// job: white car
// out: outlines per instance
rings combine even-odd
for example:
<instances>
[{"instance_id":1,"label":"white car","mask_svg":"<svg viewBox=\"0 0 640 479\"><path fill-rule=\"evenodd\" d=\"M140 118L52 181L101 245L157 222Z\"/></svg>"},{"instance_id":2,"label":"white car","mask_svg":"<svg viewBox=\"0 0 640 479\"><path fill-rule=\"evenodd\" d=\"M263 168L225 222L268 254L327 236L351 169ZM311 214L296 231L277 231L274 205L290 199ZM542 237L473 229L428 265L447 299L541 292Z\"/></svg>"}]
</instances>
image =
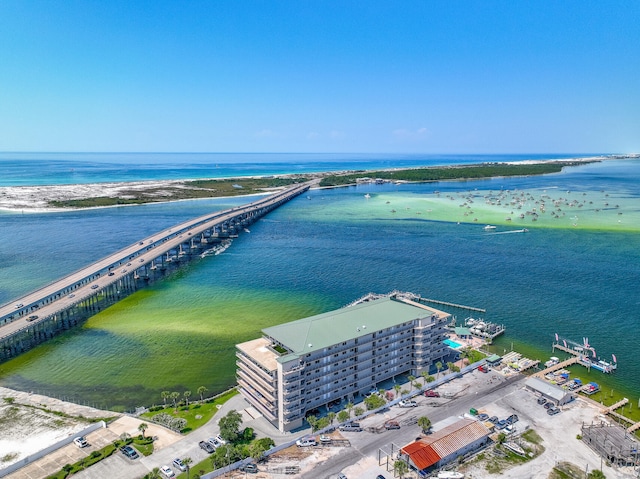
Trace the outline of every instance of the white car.
<instances>
[{"instance_id":1,"label":"white car","mask_svg":"<svg viewBox=\"0 0 640 479\"><path fill-rule=\"evenodd\" d=\"M296 445L299 447L303 447L314 446L318 445L314 437L308 437L306 438L302 438L296 441Z\"/></svg>"},{"instance_id":2,"label":"white car","mask_svg":"<svg viewBox=\"0 0 640 479\"><path fill-rule=\"evenodd\" d=\"M222 445L217 439L216 437L211 437L207 439L207 443L208 442L216 449Z\"/></svg>"},{"instance_id":3,"label":"white car","mask_svg":"<svg viewBox=\"0 0 640 479\"><path fill-rule=\"evenodd\" d=\"M75 437L73 441L76 446L80 448L83 448L89 446L89 445L85 438L83 437Z\"/></svg>"},{"instance_id":4,"label":"white car","mask_svg":"<svg viewBox=\"0 0 640 479\"><path fill-rule=\"evenodd\" d=\"M402 400L398 402L399 407L405 408L412 407L417 407L418 405L416 401L412 400Z\"/></svg>"},{"instance_id":5,"label":"white car","mask_svg":"<svg viewBox=\"0 0 640 479\"><path fill-rule=\"evenodd\" d=\"M170 478L175 477L175 474L171 468L167 466L162 466L160 469L160 471L165 477Z\"/></svg>"},{"instance_id":6,"label":"white car","mask_svg":"<svg viewBox=\"0 0 640 479\"><path fill-rule=\"evenodd\" d=\"M218 434L215 438L219 443L223 445L226 444L226 441L222 438L220 434Z\"/></svg>"}]
</instances>

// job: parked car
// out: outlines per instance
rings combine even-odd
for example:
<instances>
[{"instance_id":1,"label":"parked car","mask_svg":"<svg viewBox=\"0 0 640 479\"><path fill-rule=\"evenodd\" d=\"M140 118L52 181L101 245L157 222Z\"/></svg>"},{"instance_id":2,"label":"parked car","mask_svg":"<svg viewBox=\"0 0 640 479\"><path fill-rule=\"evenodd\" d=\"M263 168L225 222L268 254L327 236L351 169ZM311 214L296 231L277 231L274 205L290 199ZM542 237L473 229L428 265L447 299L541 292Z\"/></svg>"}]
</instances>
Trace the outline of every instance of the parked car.
<instances>
[{"instance_id":1,"label":"parked car","mask_svg":"<svg viewBox=\"0 0 640 479\"><path fill-rule=\"evenodd\" d=\"M547 402L545 398L544 397L540 397L537 399L537 403L540 405L544 405Z\"/></svg>"},{"instance_id":2,"label":"parked car","mask_svg":"<svg viewBox=\"0 0 640 479\"><path fill-rule=\"evenodd\" d=\"M482 413L481 413L476 416L479 421L483 421L483 422L488 420L489 418L488 414Z\"/></svg>"},{"instance_id":3,"label":"parked car","mask_svg":"<svg viewBox=\"0 0 640 479\"><path fill-rule=\"evenodd\" d=\"M33 321L37 319L38 319L39 316L37 315L32 315L27 318L27 321Z\"/></svg>"},{"instance_id":4,"label":"parked car","mask_svg":"<svg viewBox=\"0 0 640 479\"><path fill-rule=\"evenodd\" d=\"M91 289L96 289L100 286L96 284L97 285L93 285L92 284Z\"/></svg>"},{"instance_id":5,"label":"parked car","mask_svg":"<svg viewBox=\"0 0 640 479\"><path fill-rule=\"evenodd\" d=\"M402 400L397 404L400 405L398 406L403 408L416 407L418 406L417 402L413 400Z\"/></svg>"},{"instance_id":6,"label":"parked car","mask_svg":"<svg viewBox=\"0 0 640 479\"><path fill-rule=\"evenodd\" d=\"M226 444L226 440L223 439L220 434L219 434L215 436L215 438L219 443L223 445Z\"/></svg>"},{"instance_id":7,"label":"parked car","mask_svg":"<svg viewBox=\"0 0 640 479\"><path fill-rule=\"evenodd\" d=\"M510 434L514 432L515 431L515 427L513 424L509 424L504 428L504 432L507 434Z\"/></svg>"},{"instance_id":8,"label":"parked car","mask_svg":"<svg viewBox=\"0 0 640 479\"><path fill-rule=\"evenodd\" d=\"M495 424L496 428L500 430L505 428L507 425L507 424L506 420L500 420Z\"/></svg>"},{"instance_id":9,"label":"parked car","mask_svg":"<svg viewBox=\"0 0 640 479\"><path fill-rule=\"evenodd\" d=\"M165 477L170 478L175 477L175 474L172 469L168 466L161 466L160 471Z\"/></svg>"},{"instance_id":10,"label":"parked car","mask_svg":"<svg viewBox=\"0 0 640 479\"><path fill-rule=\"evenodd\" d=\"M554 407L547 410L547 414L551 416L554 415L558 414L561 412L560 409Z\"/></svg>"},{"instance_id":11,"label":"parked car","mask_svg":"<svg viewBox=\"0 0 640 479\"><path fill-rule=\"evenodd\" d=\"M181 459L177 458L175 459L174 459L172 464L181 471L183 472L187 470L187 466L183 463Z\"/></svg>"},{"instance_id":12,"label":"parked car","mask_svg":"<svg viewBox=\"0 0 640 479\"><path fill-rule=\"evenodd\" d=\"M208 453L210 454L216 451L212 444L206 441L200 441L199 444L200 448L204 450Z\"/></svg>"},{"instance_id":13,"label":"parked car","mask_svg":"<svg viewBox=\"0 0 640 479\"><path fill-rule=\"evenodd\" d=\"M337 479L347 479L347 476L345 474L341 473L339 473L337 477Z\"/></svg>"},{"instance_id":14,"label":"parked car","mask_svg":"<svg viewBox=\"0 0 640 479\"><path fill-rule=\"evenodd\" d=\"M240 471L250 473L255 473L259 472L258 466L254 463L249 463L239 468Z\"/></svg>"},{"instance_id":15,"label":"parked car","mask_svg":"<svg viewBox=\"0 0 640 479\"><path fill-rule=\"evenodd\" d=\"M400 425L397 421L386 421L384 424L385 429L389 430L394 429L400 429L401 426Z\"/></svg>"},{"instance_id":16,"label":"parked car","mask_svg":"<svg viewBox=\"0 0 640 479\"><path fill-rule=\"evenodd\" d=\"M377 475L376 479L386 479L385 476L384 476L380 474L381 475Z\"/></svg>"},{"instance_id":17,"label":"parked car","mask_svg":"<svg viewBox=\"0 0 640 479\"><path fill-rule=\"evenodd\" d=\"M440 396L439 392L431 390L428 390L423 394L427 397L440 397Z\"/></svg>"},{"instance_id":18,"label":"parked car","mask_svg":"<svg viewBox=\"0 0 640 479\"><path fill-rule=\"evenodd\" d=\"M353 431L358 432L362 431L360 424L355 422L351 422L351 423L344 424L340 426L339 425L339 430L342 431Z\"/></svg>"},{"instance_id":19,"label":"parked car","mask_svg":"<svg viewBox=\"0 0 640 479\"><path fill-rule=\"evenodd\" d=\"M515 414L513 414L506 419L506 420L508 424L515 424L519 419L517 415Z\"/></svg>"},{"instance_id":20,"label":"parked car","mask_svg":"<svg viewBox=\"0 0 640 479\"><path fill-rule=\"evenodd\" d=\"M489 422L494 423L492 424L496 424L499 420L497 416L492 416L494 417L489 418Z\"/></svg>"},{"instance_id":21,"label":"parked car","mask_svg":"<svg viewBox=\"0 0 640 479\"><path fill-rule=\"evenodd\" d=\"M221 443L214 437L212 437L207 440L214 448L217 448L221 446Z\"/></svg>"},{"instance_id":22,"label":"parked car","mask_svg":"<svg viewBox=\"0 0 640 479\"><path fill-rule=\"evenodd\" d=\"M135 459L139 457L137 451L132 447L128 445L121 447L120 450L127 458L131 459Z\"/></svg>"},{"instance_id":23,"label":"parked car","mask_svg":"<svg viewBox=\"0 0 640 479\"><path fill-rule=\"evenodd\" d=\"M316 439L313 437L307 437L296 440L296 446L301 447L316 446L317 444Z\"/></svg>"},{"instance_id":24,"label":"parked car","mask_svg":"<svg viewBox=\"0 0 640 479\"><path fill-rule=\"evenodd\" d=\"M550 409L554 407L554 404L551 402L549 401L545 403L544 406L545 409Z\"/></svg>"},{"instance_id":25,"label":"parked car","mask_svg":"<svg viewBox=\"0 0 640 479\"><path fill-rule=\"evenodd\" d=\"M84 437L75 437L73 441L76 446L80 448L83 448L89 446L89 444Z\"/></svg>"},{"instance_id":26,"label":"parked car","mask_svg":"<svg viewBox=\"0 0 640 479\"><path fill-rule=\"evenodd\" d=\"M332 438L328 436L324 435L321 435L319 438L320 443L324 444L328 444L332 442Z\"/></svg>"},{"instance_id":27,"label":"parked car","mask_svg":"<svg viewBox=\"0 0 640 479\"><path fill-rule=\"evenodd\" d=\"M485 365L482 365L478 367L478 371L485 373L488 373L489 371L489 367Z\"/></svg>"}]
</instances>

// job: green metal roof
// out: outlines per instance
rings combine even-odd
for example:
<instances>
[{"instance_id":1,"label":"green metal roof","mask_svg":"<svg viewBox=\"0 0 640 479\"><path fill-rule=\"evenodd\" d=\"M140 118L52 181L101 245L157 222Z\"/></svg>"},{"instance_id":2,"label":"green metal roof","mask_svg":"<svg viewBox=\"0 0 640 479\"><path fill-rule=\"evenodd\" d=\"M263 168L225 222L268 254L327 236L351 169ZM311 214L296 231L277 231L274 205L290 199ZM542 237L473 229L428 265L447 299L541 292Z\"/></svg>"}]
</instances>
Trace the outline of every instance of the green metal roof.
<instances>
[{"instance_id":1,"label":"green metal roof","mask_svg":"<svg viewBox=\"0 0 640 479\"><path fill-rule=\"evenodd\" d=\"M495 354L492 355L486 358L486 361L491 363L496 362L498 362L501 358L501 357Z\"/></svg>"},{"instance_id":2,"label":"green metal roof","mask_svg":"<svg viewBox=\"0 0 640 479\"><path fill-rule=\"evenodd\" d=\"M472 333L470 333L470 329L465 327L455 327L455 334L459 336L468 336Z\"/></svg>"},{"instance_id":3,"label":"green metal roof","mask_svg":"<svg viewBox=\"0 0 640 479\"><path fill-rule=\"evenodd\" d=\"M336 310L264 329L263 333L279 342L292 351L294 355L302 355L358 337L364 336L414 319L428 317L436 313L445 314L440 311L421 304L417 306L411 305L392 298L383 298ZM292 354L279 358L279 362L293 359Z\"/></svg>"}]
</instances>

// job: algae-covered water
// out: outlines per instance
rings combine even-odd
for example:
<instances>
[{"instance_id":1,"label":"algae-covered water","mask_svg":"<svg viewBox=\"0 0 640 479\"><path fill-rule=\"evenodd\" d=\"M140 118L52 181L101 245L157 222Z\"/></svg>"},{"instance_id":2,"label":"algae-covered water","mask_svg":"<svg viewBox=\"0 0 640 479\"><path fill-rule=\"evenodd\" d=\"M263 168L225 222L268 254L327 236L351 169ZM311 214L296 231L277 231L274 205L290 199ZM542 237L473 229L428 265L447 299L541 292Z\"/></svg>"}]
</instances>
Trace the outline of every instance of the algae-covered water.
<instances>
[{"instance_id":1,"label":"algae-covered water","mask_svg":"<svg viewBox=\"0 0 640 479\"><path fill-rule=\"evenodd\" d=\"M172 277L130 297L90 319L85 325L0 366L0 385L31 390L116 409L127 409L161 402L160 391L194 391L203 384L211 395L235 383L234 344L257 337L264 327L337 308L370 291L409 290L428 297L487 309L486 319L507 325L507 334L497 345L519 348L546 361L554 333L579 341L586 335L604 360L616 353L620 370L602 383L637 400L640 395L640 366L635 360L640 300L636 286L640 261L640 161L613 161L570 169L558 174L539 177L409 185L369 185L329 190L315 190L288 203L250 227L222 255L205 257ZM3 302L164 227L208 211L247 201L239 198L77 212L28 215L0 214L0 298ZM509 206L489 203L501 194ZM515 198L523 198L520 211L511 201ZM495 231L484 231L485 224L496 225ZM539 211L542 195L546 206L544 214ZM527 227L529 233L507 233ZM610 202L611 210L596 202ZM559 207L558 218L550 216Z\"/></svg>"}]
</instances>

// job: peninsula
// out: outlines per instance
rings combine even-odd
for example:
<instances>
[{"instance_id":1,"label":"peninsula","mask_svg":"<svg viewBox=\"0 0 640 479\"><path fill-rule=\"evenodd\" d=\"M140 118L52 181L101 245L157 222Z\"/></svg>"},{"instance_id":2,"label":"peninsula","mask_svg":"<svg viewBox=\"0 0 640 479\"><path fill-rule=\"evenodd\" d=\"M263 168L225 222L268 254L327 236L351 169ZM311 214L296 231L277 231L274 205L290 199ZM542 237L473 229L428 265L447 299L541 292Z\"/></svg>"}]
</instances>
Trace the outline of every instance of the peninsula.
<instances>
[{"instance_id":1,"label":"peninsula","mask_svg":"<svg viewBox=\"0 0 640 479\"><path fill-rule=\"evenodd\" d=\"M356 183L358 178L367 177L390 181L413 182L427 182L474 179L496 177L540 175L561 172L561 168L605 160L609 157L590 157L567 160L554 160L523 162L487 163L474 165L426 167L409 169L361 170L316 173L304 175L295 174L271 176L189 180L174 180L32 186L18 186L0 187L0 209L12 211L39 211L116 206L245 195L266 194L295 183L315 180L318 187L330 187L345 186Z\"/></svg>"}]
</instances>

